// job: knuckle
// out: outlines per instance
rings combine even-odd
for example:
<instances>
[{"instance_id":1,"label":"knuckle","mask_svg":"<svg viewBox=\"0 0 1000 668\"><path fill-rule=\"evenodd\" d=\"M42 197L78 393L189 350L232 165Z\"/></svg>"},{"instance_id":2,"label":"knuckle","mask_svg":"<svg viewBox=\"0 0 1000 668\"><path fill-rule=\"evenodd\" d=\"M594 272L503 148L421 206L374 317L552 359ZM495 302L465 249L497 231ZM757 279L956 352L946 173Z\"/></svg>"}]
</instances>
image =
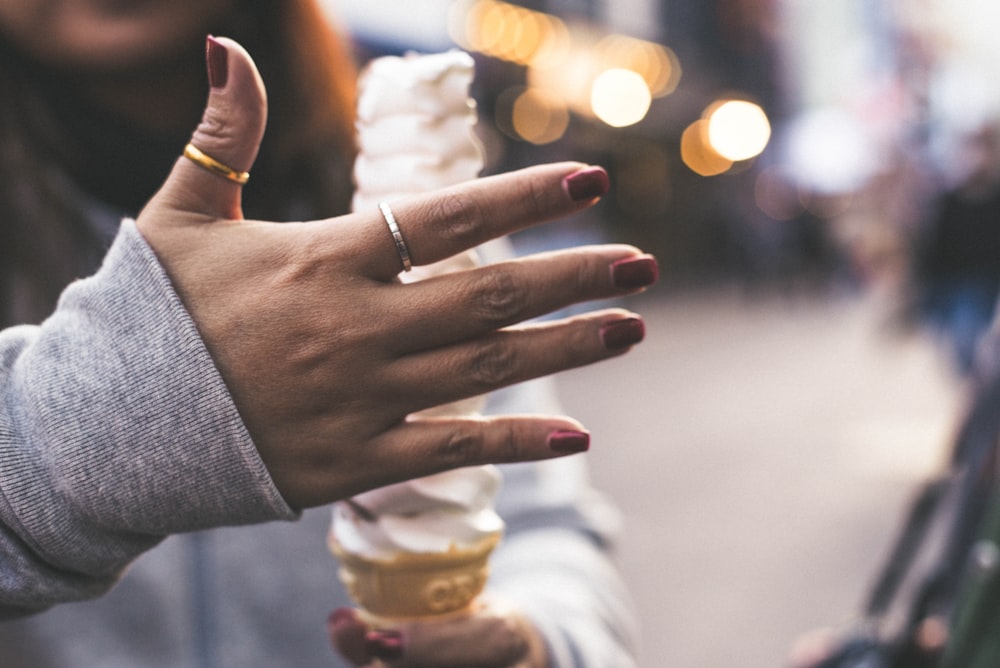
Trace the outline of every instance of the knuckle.
<instances>
[{"instance_id":1,"label":"knuckle","mask_svg":"<svg viewBox=\"0 0 1000 668\"><path fill-rule=\"evenodd\" d=\"M540 181L532 178L519 181L517 185L517 200L521 205L525 213L535 216L542 215L547 209L545 191Z\"/></svg>"},{"instance_id":2,"label":"knuckle","mask_svg":"<svg viewBox=\"0 0 1000 668\"><path fill-rule=\"evenodd\" d=\"M483 425L473 427L467 426L451 433L448 439L442 444L440 453L443 464L450 469L481 461L483 446Z\"/></svg>"},{"instance_id":3,"label":"knuckle","mask_svg":"<svg viewBox=\"0 0 1000 668\"><path fill-rule=\"evenodd\" d=\"M223 135L226 125L222 116L217 108L209 106L206 110L197 128L198 132L211 137L219 137Z\"/></svg>"},{"instance_id":4,"label":"knuckle","mask_svg":"<svg viewBox=\"0 0 1000 668\"><path fill-rule=\"evenodd\" d=\"M492 327L499 327L520 320L528 299L528 289L510 268L497 267L477 275L471 288L471 307L484 323Z\"/></svg>"},{"instance_id":5,"label":"knuckle","mask_svg":"<svg viewBox=\"0 0 1000 668\"><path fill-rule=\"evenodd\" d=\"M473 199L460 192L451 191L435 199L432 205L431 216L435 223L435 231L444 240L450 243L468 245L476 239L476 230L480 228L484 219L483 211Z\"/></svg>"},{"instance_id":6,"label":"knuckle","mask_svg":"<svg viewBox=\"0 0 1000 668\"><path fill-rule=\"evenodd\" d=\"M515 462L522 461L522 456L519 437L517 431L512 424L507 424L498 436L497 441L497 446L500 459L507 462Z\"/></svg>"},{"instance_id":7,"label":"knuckle","mask_svg":"<svg viewBox=\"0 0 1000 668\"><path fill-rule=\"evenodd\" d=\"M589 293L594 290L596 281L595 277L607 275L609 271L606 264L602 264L602 260L594 257L589 257L584 261L579 263L574 276L574 287L578 293Z\"/></svg>"},{"instance_id":8,"label":"knuckle","mask_svg":"<svg viewBox=\"0 0 1000 668\"><path fill-rule=\"evenodd\" d=\"M600 350L600 338L597 331L598 322L586 317L577 317L567 322L555 325L553 336L558 339L558 344L549 349L547 360L554 366L561 368L570 368L582 365L594 360L594 354Z\"/></svg>"},{"instance_id":9,"label":"knuckle","mask_svg":"<svg viewBox=\"0 0 1000 668\"><path fill-rule=\"evenodd\" d=\"M613 293L611 282L611 276L608 260L602 255L581 250L580 254L576 257L574 268L566 273L567 287L573 291L576 299L592 299L607 296Z\"/></svg>"},{"instance_id":10,"label":"knuckle","mask_svg":"<svg viewBox=\"0 0 1000 668\"><path fill-rule=\"evenodd\" d=\"M600 337L596 331L596 326L588 321L584 320L570 325L563 338L563 349L565 356L564 364L573 367L580 366L595 360L603 348L599 345Z\"/></svg>"},{"instance_id":11,"label":"knuckle","mask_svg":"<svg viewBox=\"0 0 1000 668\"><path fill-rule=\"evenodd\" d=\"M509 617L504 617L497 620L496 628L494 630L494 637L497 644L497 654L504 657L510 663L520 661L528 652L528 643L520 623L516 620Z\"/></svg>"},{"instance_id":12,"label":"knuckle","mask_svg":"<svg viewBox=\"0 0 1000 668\"><path fill-rule=\"evenodd\" d=\"M211 151L219 151L234 141L232 124L227 119L222 110L211 106L206 109L195 131L193 139L203 150L212 154Z\"/></svg>"},{"instance_id":13,"label":"knuckle","mask_svg":"<svg viewBox=\"0 0 1000 668\"><path fill-rule=\"evenodd\" d=\"M518 355L511 342L503 338L497 338L481 344L471 359L469 372L473 383L477 385L484 391L507 385L515 375L517 367Z\"/></svg>"}]
</instances>

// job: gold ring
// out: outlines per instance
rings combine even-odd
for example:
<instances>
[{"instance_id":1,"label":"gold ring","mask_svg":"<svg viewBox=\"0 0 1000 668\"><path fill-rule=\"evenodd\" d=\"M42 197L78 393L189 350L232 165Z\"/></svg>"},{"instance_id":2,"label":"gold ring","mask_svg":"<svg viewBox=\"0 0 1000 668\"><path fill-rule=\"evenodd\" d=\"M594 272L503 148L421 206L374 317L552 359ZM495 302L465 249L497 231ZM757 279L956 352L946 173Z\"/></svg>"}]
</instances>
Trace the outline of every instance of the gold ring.
<instances>
[{"instance_id":1,"label":"gold ring","mask_svg":"<svg viewBox=\"0 0 1000 668\"><path fill-rule=\"evenodd\" d=\"M412 269L412 265L409 252L392 211L387 202L381 200L378 205L392 236L402 263L404 271L408 272Z\"/></svg>"},{"instance_id":2,"label":"gold ring","mask_svg":"<svg viewBox=\"0 0 1000 668\"><path fill-rule=\"evenodd\" d=\"M212 173L227 179L240 185L246 184L250 175L248 171L240 172L220 162L214 158L204 153L192 144L189 143L185 146L183 155L204 169Z\"/></svg>"}]
</instances>

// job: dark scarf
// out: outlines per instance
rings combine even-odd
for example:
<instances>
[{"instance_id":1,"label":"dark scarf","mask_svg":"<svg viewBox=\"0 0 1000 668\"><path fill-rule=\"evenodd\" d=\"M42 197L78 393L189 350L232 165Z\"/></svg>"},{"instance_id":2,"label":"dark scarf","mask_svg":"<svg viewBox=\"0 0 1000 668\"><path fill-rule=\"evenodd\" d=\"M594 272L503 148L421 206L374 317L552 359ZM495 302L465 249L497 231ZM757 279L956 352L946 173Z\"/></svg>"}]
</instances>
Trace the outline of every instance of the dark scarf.
<instances>
[{"instance_id":1,"label":"dark scarf","mask_svg":"<svg viewBox=\"0 0 1000 668\"><path fill-rule=\"evenodd\" d=\"M61 171L81 190L94 199L130 215L135 215L161 184L187 140L190 130L178 133L156 132L138 128L131 122L97 105L82 93L71 77L34 63L0 41L0 65L4 70L15 99L2 101L11 108L16 131L23 134L23 142L47 164Z\"/></svg>"},{"instance_id":2,"label":"dark scarf","mask_svg":"<svg viewBox=\"0 0 1000 668\"><path fill-rule=\"evenodd\" d=\"M94 198L134 217L163 182L190 135L190 131L178 133L157 133L141 129L88 101L67 83L50 79L41 81L37 89L45 107L52 112L44 124L28 129L37 131L31 142L47 148L52 158L75 184Z\"/></svg>"}]
</instances>

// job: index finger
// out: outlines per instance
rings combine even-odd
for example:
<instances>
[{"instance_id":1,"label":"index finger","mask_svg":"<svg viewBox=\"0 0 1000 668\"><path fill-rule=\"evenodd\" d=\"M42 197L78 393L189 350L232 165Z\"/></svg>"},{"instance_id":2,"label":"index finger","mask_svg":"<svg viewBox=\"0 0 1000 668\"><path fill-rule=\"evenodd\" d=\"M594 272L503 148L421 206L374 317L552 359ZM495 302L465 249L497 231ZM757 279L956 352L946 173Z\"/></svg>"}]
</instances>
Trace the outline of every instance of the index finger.
<instances>
[{"instance_id":1,"label":"index finger","mask_svg":"<svg viewBox=\"0 0 1000 668\"><path fill-rule=\"evenodd\" d=\"M574 162L565 162L526 168L505 174L482 178L424 195L391 201L391 214L399 231L395 240L389 222L381 211L359 212L371 220L364 236L370 243L358 253L362 272L374 278L389 280L403 269L402 256L405 250L414 265L431 264L512 232L574 213L593 205L609 188L609 177L603 168Z\"/></svg>"}]
</instances>

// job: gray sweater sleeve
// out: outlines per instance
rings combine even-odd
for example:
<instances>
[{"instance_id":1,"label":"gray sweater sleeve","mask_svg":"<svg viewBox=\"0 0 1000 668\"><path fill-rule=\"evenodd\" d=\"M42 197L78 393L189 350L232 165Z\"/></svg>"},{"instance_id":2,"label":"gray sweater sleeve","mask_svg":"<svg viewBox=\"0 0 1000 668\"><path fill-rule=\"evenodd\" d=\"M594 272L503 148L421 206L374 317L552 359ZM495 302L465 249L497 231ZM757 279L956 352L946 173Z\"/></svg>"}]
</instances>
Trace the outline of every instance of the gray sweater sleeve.
<instances>
[{"instance_id":1,"label":"gray sweater sleeve","mask_svg":"<svg viewBox=\"0 0 1000 668\"><path fill-rule=\"evenodd\" d=\"M297 517L275 488L198 333L160 265L132 221L125 221L98 274L67 287L54 314L38 327L22 326L0 331L0 618L30 613L60 602L98 596L112 586L129 562L169 534L222 525L234 525Z\"/></svg>"}]
</instances>

